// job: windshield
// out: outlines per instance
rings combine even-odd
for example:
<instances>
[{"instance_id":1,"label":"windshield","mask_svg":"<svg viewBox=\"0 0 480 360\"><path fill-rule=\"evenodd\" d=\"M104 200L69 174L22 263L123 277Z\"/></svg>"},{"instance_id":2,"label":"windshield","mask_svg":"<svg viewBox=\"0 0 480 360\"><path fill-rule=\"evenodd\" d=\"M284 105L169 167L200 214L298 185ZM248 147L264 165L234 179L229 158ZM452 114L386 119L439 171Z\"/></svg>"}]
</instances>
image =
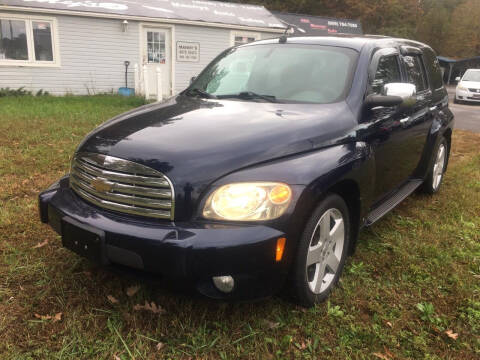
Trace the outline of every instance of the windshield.
<instances>
[{"instance_id":1,"label":"windshield","mask_svg":"<svg viewBox=\"0 0 480 360\"><path fill-rule=\"evenodd\" d=\"M350 87L353 70L358 55L356 51L349 49L329 46L286 44L266 44L249 46L230 49L210 64L199 76L187 90L187 94L200 94L214 96L218 98L250 98L286 102L330 103L339 101L344 99Z\"/></svg>"},{"instance_id":2,"label":"windshield","mask_svg":"<svg viewBox=\"0 0 480 360\"><path fill-rule=\"evenodd\" d=\"M471 81L480 82L480 70L478 71L476 71L468 70L465 74L462 79L462 81Z\"/></svg>"}]
</instances>

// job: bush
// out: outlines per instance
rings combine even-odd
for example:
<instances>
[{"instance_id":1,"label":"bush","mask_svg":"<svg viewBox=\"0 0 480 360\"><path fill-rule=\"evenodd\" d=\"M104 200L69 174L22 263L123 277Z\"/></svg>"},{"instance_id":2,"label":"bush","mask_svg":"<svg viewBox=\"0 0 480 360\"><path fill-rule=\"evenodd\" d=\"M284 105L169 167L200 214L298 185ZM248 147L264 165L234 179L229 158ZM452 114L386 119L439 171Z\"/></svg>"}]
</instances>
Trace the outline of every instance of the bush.
<instances>
[{"instance_id":1,"label":"bush","mask_svg":"<svg viewBox=\"0 0 480 360\"><path fill-rule=\"evenodd\" d=\"M0 88L0 98L3 97L8 97L29 96L33 96L32 92L27 90L26 91L24 87L21 87L17 89L11 89L8 87L4 88ZM43 91L45 90L41 89L36 92L35 96L47 96L49 95L48 91Z\"/></svg>"}]
</instances>

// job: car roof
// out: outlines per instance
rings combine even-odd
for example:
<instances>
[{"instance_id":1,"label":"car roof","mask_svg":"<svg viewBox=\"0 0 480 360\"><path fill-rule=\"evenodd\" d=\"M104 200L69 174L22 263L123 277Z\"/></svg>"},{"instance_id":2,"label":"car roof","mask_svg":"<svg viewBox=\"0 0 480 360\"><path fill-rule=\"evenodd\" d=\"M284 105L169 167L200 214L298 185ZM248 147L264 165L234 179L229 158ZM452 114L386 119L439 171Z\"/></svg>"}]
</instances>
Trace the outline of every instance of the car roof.
<instances>
[{"instance_id":1,"label":"car roof","mask_svg":"<svg viewBox=\"0 0 480 360\"><path fill-rule=\"evenodd\" d=\"M427 46L425 44L412 40L376 35L365 35L343 34L337 34L339 35L316 36L294 37L287 37L286 43L297 44L321 45L347 47L359 51L367 44L380 47L385 47L397 45L407 45L416 46L422 48ZM244 45L245 46L251 46L257 44L267 44L278 43L279 38L275 38L273 39L263 40Z\"/></svg>"}]
</instances>

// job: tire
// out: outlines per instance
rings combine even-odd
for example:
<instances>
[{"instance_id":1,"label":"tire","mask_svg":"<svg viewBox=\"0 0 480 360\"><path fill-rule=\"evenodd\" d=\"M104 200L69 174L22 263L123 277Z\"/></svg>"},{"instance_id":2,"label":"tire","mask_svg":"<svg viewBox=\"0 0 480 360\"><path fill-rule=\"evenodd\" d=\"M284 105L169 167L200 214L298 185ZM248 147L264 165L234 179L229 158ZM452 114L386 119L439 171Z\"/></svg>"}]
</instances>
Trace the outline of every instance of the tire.
<instances>
[{"instance_id":1,"label":"tire","mask_svg":"<svg viewBox=\"0 0 480 360\"><path fill-rule=\"evenodd\" d=\"M458 101L455 95L453 102L455 103L453 104L459 104L459 99Z\"/></svg>"},{"instance_id":2,"label":"tire","mask_svg":"<svg viewBox=\"0 0 480 360\"><path fill-rule=\"evenodd\" d=\"M423 192L430 194L434 194L439 191L444 176L449 155L449 150L448 143L443 136L439 143L436 147L433 153L434 158L422 187Z\"/></svg>"},{"instance_id":3,"label":"tire","mask_svg":"<svg viewBox=\"0 0 480 360\"><path fill-rule=\"evenodd\" d=\"M344 266L350 244L350 219L349 210L344 200L336 194L328 194L319 204L308 221L302 234L297 251L292 272L292 282L291 286L293 295L297 303L306 307L311 307L325 300L338 281ZM330 230L327 236L328 229Z\"/></svg>"}]
</instances>

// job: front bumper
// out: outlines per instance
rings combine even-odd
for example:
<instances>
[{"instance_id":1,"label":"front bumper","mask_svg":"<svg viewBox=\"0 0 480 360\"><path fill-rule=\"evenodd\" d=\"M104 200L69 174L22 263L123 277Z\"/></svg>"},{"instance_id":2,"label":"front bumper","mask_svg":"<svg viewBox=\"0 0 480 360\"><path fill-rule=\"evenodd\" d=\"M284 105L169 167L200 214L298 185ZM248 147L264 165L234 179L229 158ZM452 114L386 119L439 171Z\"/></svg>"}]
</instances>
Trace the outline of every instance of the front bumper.
<instances>
[{"instance_id":1,"label":"front bumper","mask_svg":"<svg viewBox=\"0 0 480 360\"><path fill-rule=\"evenodd\" d=\"M479 93L474 93L469 91L461 90L457 89L456 91L456 95L455 95L457 100L473 102L480 102Z\"/></svg>"},{"instance_id":2,"label":"front bumper","mask_svg":"<svg viewBox=\"0 0 480 360\"><path fill-rule=\"evenodd\" d=\"M107 211L86 202L75 194L68 186L68 177L64 177L57 183L39 195L39 209L42 222L47 223L63 237L70 227L63 226L66 221L84 226L104 234L104 258L103 265L139 270L183 284L193 285L200 293L213 298L227 298L244 299L268 296L278 291L281 287L287 275L287 266L283 261L275 262L275 255L277 238L286 236L283 232L263 225L227 225L212 223L177 223L139 218ZM235 287L231 293L222 293L213 285L212 276L231 275L235 281Z\"/></svg>"}]
</instances>

